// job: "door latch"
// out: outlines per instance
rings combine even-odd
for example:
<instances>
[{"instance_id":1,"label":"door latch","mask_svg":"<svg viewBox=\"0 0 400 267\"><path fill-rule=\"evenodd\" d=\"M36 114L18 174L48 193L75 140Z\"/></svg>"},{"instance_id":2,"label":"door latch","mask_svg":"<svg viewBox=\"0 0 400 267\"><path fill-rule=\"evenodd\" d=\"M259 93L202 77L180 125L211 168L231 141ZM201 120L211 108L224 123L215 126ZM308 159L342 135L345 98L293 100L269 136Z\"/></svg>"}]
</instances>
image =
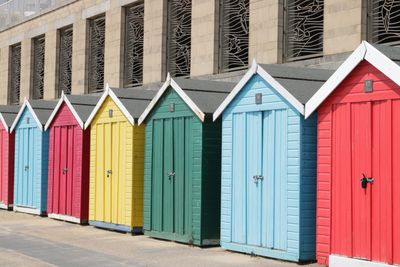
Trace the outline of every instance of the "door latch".
<instances>
[{"instance_id":1,"label":"door latch","mask_svg":"<svg viewBox=\"0 0 400 267\"><path fill-rule=\"evenodd\" d=\"M107 172L107 178L109 178L112 173L112 170L107 170L106 174Z\"/></svg>"},{"instance_id":2,"label":"door latch","mask_svg":"<svg viewBox=\"0 0 400 267\"><path fill-rule=\"evenodd\" d=\"M30 166L25 165L27 166L24 167L25 171L28 171L29 167Z\"/></svg>"},{"instance_id":3,"label":"door latch","mask_svg":"<svg viewBox=\"0 0 400 267\"><path fill-rule=\"evenodd\" d=\"M365 189L367 188L367 184L370 183L372 184L374 181L375 180L371 177L366 177L364 173L363 175L364 176L360 179L362 188Z\"/></svg>"},{"instance_id":4,"label":"door latch","mask_svg":"<svg viewBox=\"0 0 400 267\"><path fill-rule=\"evenodd\" d=\"M175 172L169 172L168 175L168 179L171 180L171 178L175 176Z\"/></svg>"},{"instance_id":5,"label":"door latch","mask_svg":"<svg viewBox=\"0 0 400 267\"><path fill-rule=\"evenodd\" d=\"M264 177L261 175L254 175L253 178L254 183L258 183L258 180L262 180Z\"/></svg>"},{"instance_id":6,"label":"door latch","mask_svg":"<svg viewBox=\"0 0 400 267\"><path fill-rule=\"evenodd\" d=\"M62 171L63 174L66 174L68 170L67 166L66 168L65 166Z\"/></svg>"}]
</instances>

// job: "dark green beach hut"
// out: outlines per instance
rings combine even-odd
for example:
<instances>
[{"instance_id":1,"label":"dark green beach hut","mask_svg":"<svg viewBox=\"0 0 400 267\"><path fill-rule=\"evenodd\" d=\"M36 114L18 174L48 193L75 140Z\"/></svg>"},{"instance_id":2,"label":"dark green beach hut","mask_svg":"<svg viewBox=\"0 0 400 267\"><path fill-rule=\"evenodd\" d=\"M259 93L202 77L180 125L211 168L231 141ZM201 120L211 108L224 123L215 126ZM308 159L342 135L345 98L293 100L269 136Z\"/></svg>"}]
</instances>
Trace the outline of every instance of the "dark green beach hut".
<instances>
[{"instance_id":1,"label":"dark green beach hut","mask_svg":"<svg viewBox=\"0 0 400 267\"><path fill-rule=\"evenodd\" d=\"M234 83L176 78L168 77L166 81L140 118L139 123L146 123L145 138L145 166L144 189L144 233L149 236L202 246L219 245L220 213L221 137L221 121L212 122L212 114L222 102L234 86Z\"/></svg>"}]
</instances>

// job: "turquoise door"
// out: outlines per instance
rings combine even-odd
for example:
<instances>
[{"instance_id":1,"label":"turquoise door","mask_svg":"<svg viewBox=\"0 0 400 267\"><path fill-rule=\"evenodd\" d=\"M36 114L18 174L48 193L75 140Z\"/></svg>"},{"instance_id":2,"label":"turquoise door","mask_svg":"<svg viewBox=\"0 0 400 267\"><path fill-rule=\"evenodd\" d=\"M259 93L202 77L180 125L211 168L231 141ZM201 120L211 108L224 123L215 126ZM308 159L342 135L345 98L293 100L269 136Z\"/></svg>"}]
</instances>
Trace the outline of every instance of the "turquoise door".
<instances>
[{"instance_id":1,"label":"turquoise door","mask_svg":"<svg viewBox=\"0 0 400 267\"><path fill-rule=\"evenodd\" d=\"M286 250L287 244L287 205L286 201L287 183L287 159L286 155L287 141L287 110L273 110L269 111L238 113L233 114L233 137L232 144L233 148L232 199L232 242L252 246L281 250Z\"/></svg>"},{"instance_id":2,"label":"turquoise door","mask_svg":"<svg viewBox=\"0 0 400 267\"><path fill-rule=\"evenodd\" d=\"M34 171L35 167L34 160L34 134L35 128L27 127L21 127L18 131L19 139L18 137L19 142L17 145L18 153L19 157L17 169L18 174L16 183L17 185L16 204L21 206L32 207L36 208L36 189L34 177Z\"/></svg>"}]
</instances>

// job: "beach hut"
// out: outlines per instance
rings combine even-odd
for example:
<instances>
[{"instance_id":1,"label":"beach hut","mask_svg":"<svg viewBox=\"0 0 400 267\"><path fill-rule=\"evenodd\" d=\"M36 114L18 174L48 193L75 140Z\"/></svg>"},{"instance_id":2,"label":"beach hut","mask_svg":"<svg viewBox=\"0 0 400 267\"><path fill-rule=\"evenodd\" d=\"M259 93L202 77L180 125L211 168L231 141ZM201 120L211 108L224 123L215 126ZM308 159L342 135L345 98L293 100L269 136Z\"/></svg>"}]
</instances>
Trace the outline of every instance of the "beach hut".
<instances>
[{"instance_id":1,"label":"beach hut","mask_svg":"<svg viewBox=\"0 0 400 267\"><path fill-rule=\"evenodd\" d=\"M10 133L10 128L13 122L16 117L20 107L17 105L12 105L8 106L0 106L0 171L0 209L11 209L13 204L14 176L14 143L15 137L14 133Z\"/></svg>"},{"instance_id":2,"label":"beach hut","mask_svg":"<svg viewBox=\"0 0 400 267\"><path fill-rule=\"evenodd\" d=\"M90 126L90 169L89 224L97 227L110 229L118 231L138 233L142 232L143 202L144 126L137 126L137 119L154 96L157 91L145 90L140 88L126 89L110 88L108 86L94 109L85 124L86 129Z\"/></svg>"},{"instance_id":3,"label":"beach hut","mask_svg":"<svg viewBox=\"0 0 400 267\"><path fill-rule=\"evenodd\" d=\"M222 116L222 149L221 246L225 249L297 262L315 260L315 217L316 195L316 116L304 120L304 104L331 75L332 71L303 68L288 67L280 65L264 65L253 62L252 66L214 114L214 121Z\"/></svg>"},{"instance_id":4,"label":"beach hut","mask_svg":"<svg viewBox=\"0 0 400 267\"><path fill-rule=\"evenodd\" d=\"M14 211L24 212L39 215L45 215L47 208L47 190L48 156L48 132L44 130L44 126L52 112L57 102L56 101L34 100L28 100L26 98L18 113L10 129L11 133L15 132L15 155L14 178Z\"/></svg>"},{"instance_id":5,"label":"beach hut","mask_svg":"<svg viewBox=\"0 0 400 267\"><path fill-rule=\"evenodd\" d=\"M200 80L194 80L168 77L166 81L139 119L139 123L146 123L144 215L144 233L149 236L202 246L215 245L219 244L220 198L220 177L221 121L212 122L212 114L235 85L231 83Z\"/></svg>"},{"instance_id":6,"label":"beach hut","mask_svg":"<svg viewBox=\"0 0 400 267\"><path fill-rule=\"evenodd\" d=\"M90 128L84 131L84 124L100 98L100 96L82 95L62 95L45 126L45 131L49 131L49 148L47 209L48 217L83 224L88 222L89 183Z\"/></svg>"},{"instance_id":7,"label":"beach hut","mask_svg":"<svg viewBox=\"0 0 400 267\"><path fill-rule=\"evenodd\" d=\"M370 44L365 41L359 46L321 88L306 104L305 115L318 114L317 230L317 259L319 263L342 267L353 266L381 266L400 265L400 173L400 92L400 48Z\"/></svg>"}]
</instances>

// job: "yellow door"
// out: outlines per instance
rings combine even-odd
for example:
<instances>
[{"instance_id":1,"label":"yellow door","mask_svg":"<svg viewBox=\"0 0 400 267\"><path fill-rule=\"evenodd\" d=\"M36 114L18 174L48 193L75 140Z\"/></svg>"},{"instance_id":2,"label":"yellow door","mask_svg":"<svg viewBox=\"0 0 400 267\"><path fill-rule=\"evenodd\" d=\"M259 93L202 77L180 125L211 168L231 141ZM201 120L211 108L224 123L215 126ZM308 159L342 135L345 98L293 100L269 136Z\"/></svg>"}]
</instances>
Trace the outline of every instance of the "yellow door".
<instances>
[{"instance_id":1,"label":"yellow door","mask_svg":"<svg viewBox=\"0 0 400 267\"><path fill-rule=\"evenodd\" d=\"M142 222L143 190L144 126L132 126L112 100L108 97L96 115L91 125L90 180L90 201L89 220L94 221L112 224L124 225L132 227L142 227Z\"/></svg>"}]
</instances>

